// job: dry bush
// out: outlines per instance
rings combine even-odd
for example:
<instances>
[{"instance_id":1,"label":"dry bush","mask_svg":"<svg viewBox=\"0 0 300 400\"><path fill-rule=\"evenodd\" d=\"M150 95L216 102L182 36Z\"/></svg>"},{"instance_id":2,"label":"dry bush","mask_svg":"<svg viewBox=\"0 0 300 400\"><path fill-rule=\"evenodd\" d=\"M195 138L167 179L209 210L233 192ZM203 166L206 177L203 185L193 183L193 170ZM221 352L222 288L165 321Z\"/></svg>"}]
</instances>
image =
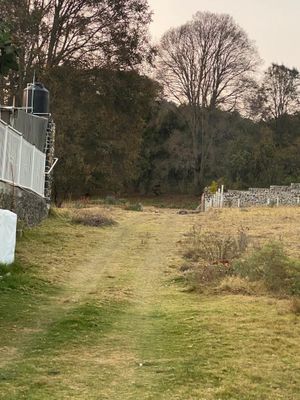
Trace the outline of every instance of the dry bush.
<instances>
[{"instance_id":1,"label":"dry bush","mask_svg":"<svg viewBox=\"0 0 300 400\"><path fill-rule=\"evenodd\" d=\"M82 212L80 213L75 213L72 217L71 219L73 223L85 225L85 226L98 227L112 226L116 224L116 222L111 218L99 213L95 214L95 213Z\"/></svg>"},{"instance_id":2,"label":"dry bush","mask_svg":"<svg viewBox=\"0 0 300 400\"><path fill-rule=\"evenodd\" d=\"M226 234L206 232L202 232L201 229L196 230L195 226L192 231L188 234L186 242L186 249L184 253L184 257L193 261L197 261L202 260L209 263L214 263L216 264L221 263L223 264L241 256L241 254L245 252L249 243L249 238L245 229L241 228L235 236Z\"/></svg>"},{"instance_id":3,"label":"dry bush","mask_svg":"<svg viewBox=\"0 0 300 400\"><path fill-rule=\"evenodd\" d=\"M277 242L269 242L261 248L253 251L245 260L239 260L234 263L234 274L252 281L263 281L269 291L280 294L287 295L300 295L300 265L299 261L292 260L286 253L281 243Z\"/></svg>"},{"instance_id":4,"label":"dry bush","mask_svg":"<svg viewBox=\"0 0 300 400\"><path fill-rule=\"evenodd\" d=\"M141 203L135 203L133 204L129 203L125 205L124 209L128 211L134 211L141 212L143 211L143 207Z\"/></svg>"},{"instance_id":5,"label":"dry bush","mask_svg":"<svg viewBox=\"0 0 300 400\"><path fill-rule=\"evenodd\" d=\"M231 268L229 264L224 264L218 263L220 264L210 264L204 265L198 264L194 265L193 269L187 273L189 280L193 280L193 284L197 286L198 288L203 287L207 287L212 284L216 285L215 284L219 283L222 279L232 274Z\"/></svg>"},{"instance_id":6,"label":"dry bush","mask_svg":"<svg viewBox=\"0 0 300 400\"><path fill-rule=\"evenodd\" d=\"M261 282L252 282L246 278L242 278L238 276L228 276L222 280L218 288L217 287L218 291L223 292L234 294L248 295L252 295L265 294L266 290L264 284Z\"/></svg>"},{"instance_id":7,"label":"dry bush","mask_svg":"<svg viewBox=\"0 0 300 400\"><path fill-rule=\"evenodd\" d=\"M291 312L292 312L297 315L300 315L300 297L293 297L291 301L291 305L290 308Z\"/></svg>"}]
</instances>

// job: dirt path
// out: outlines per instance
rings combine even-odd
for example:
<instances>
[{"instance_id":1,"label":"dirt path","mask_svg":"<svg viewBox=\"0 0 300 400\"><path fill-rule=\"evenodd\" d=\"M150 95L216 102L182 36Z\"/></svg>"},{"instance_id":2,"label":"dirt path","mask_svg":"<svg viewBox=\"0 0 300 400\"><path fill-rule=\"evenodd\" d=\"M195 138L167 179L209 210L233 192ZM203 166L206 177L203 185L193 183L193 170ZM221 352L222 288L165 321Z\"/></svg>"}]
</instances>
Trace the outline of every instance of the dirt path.
<instances>
[{"instance_id":1,"label":"dirt path","mask_svg":"<svg viewBox=\"0 0 300 400\"><path fill-rule=\"evenodd\" d=\"M258 303L252 299L240 297L232 308L232 299L225 297L220 299L206 298L199 299L198 295L184 293L183 286L174 281L181 262L178 243L195 222L201 220L202 216L196 215L179 216L175 211L166 210L159 213L149 210L142 213L118 213L119 224L112 228L84 232L96 243L91 251L81 253L80 257L64 275L61 290L46 303L41 304L36 314L32 316L32 325L40 329L25 332L19 342L16 356L0 370L0 399L59 400L67 399L152 400L256 400L277 399L294 400L294 385L288 377L291 371L282 372L281 358L276 359L271 355L272 349L260 353L260 362L266 376L278 370L289 387L278 391L264 383L260 393L256 392L257 381L256 371L257 355L252 352L251 347L243 347L246 334L256 345L261 337L260 327L249 331L248 319L252 323L259 313L263 314L262 324L273 321L276 309L265 309L267 302ZM241 324L236 326L237 314L242 316ZM297 368L296 360L290 360L292 368ZM83 239L77 243L78 249L85 244ZM269 339L266 346L273 346ZM263 324L261 330L266 331Z\"/></svg>"},{"instance_id":2,"label":"dirt path","mask_svg":"<svg viewBox=\"0 0 300 400\"><path fill-rule=\"evenodd\" d=\"M121 217L118 226L99 231L98 244L91 253L86 254L82 261L73 267L64 284L59 296L53 297L50 304L41 305L41 313L38 324L41 332L24 335L25 348L30 347L30 351L20 352L21 361L15 360L22 375L28 367L32 368L37 362L44 366L44 380L39 371L37 375L30 373L31 384L29 390L26 376L20 376L22 384L18 395L27 398L40 398L42 392L44 398L83 398L119 399L135 398L140 391L145 397L144 388L140 390L138 381L143 382L142 387L154 379L144 377L151 363L160 364L156 354L160 331L164 328L163 320L168 311L169 302L173 303L173 297L178 294L171 282L171 277L179 262L179 256L177 243L192 223L192 218L179 216L174 211L131 213ZM99 315L93 316L96 320L100 318L100 332L97 336L97 322L93 331L83 326L76 339L76 327L67 324L82 307L87 315L81 315L81 319L89 318L89 312L94 312L94 308L99 309ZM31 349L35 346L47 354L42 359ZM94 375L107 379L106 385L101 385ZM152 341L153 347L149 354L143 350ZM49 365L51 373L54 364L60 371L49 376ZM56 343L55 334L63 337L62 343ZM101 322L105 325L105 336L102 335ZM48 384L51 390L44 392L44 386ZM105 320L101 321L101 309L105 315ZM61 324L67 330L59 333ZM42 390L38 387L42 379Z\"/></svg>"}]
</instances>

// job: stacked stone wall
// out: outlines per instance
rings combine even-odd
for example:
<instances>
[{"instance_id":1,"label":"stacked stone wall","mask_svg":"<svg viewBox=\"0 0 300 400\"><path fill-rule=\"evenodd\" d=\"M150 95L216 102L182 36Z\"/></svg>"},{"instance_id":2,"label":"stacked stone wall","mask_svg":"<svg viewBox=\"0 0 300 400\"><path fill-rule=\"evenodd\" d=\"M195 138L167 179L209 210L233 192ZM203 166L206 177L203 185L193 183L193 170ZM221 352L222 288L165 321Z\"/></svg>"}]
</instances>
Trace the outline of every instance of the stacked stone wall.
<instances>
[{"instance_id":1,"label":"stacked stone wall","mask_svg":"<svg viewBox=\"0 0 300 400\"><path fill-rule=\"evenodd\" d=\"M293 206L300 205L300 183L296 183L289 186L272 186L269 188L250 188L246 191L233 190L229 190L223 194L223 198L221 200L215 196L211 195L206 195L206 208L223 206L224 207L248 207L259 206L276 205Z\"/></svg>"},{"instance_id":2,"label":"stacked stone wall","mask_svg":"<svg viewBox=\"0 0 300 400\"><path fill-rule=\"evenodd\" d=\"M0 208L10 210L16 213L18 217L18 221L22 221L24 223L29 226L33 226L39 223L48 216L48 212L49 208L45 199L35 193L10 184L5 182L0 182Z\"/></svg>"}]
</instances>

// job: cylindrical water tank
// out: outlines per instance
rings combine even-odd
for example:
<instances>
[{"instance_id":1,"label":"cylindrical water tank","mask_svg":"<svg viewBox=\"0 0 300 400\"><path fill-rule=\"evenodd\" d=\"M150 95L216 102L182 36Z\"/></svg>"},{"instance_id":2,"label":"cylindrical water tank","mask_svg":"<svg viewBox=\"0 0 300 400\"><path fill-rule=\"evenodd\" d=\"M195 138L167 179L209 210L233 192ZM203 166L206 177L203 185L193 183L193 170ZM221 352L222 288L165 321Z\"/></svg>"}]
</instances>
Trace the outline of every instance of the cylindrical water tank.
<instances>
[{"instance_id":1,"label":"cylindrical water tank","mask_svg":"<svg viewBox=\"0 0 300 400\"><path fill-rule=\"evenodd\" d=\"M45 115L49 114L49 103L50 99L49 92L42 83L37 82L28 84L26 89L24 89L23 100L23 107L25 107L28 113L32 113L38 115Z\"/></svg>"}]
</instances>

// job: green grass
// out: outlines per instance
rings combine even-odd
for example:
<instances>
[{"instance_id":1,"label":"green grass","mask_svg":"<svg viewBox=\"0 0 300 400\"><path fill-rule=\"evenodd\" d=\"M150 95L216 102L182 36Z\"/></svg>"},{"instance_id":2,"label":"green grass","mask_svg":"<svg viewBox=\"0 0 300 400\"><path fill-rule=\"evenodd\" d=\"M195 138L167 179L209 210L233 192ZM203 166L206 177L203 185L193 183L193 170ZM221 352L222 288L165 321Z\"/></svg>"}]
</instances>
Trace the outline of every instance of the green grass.
<instances>
[{"instance_id":1,"label":"green grass","mask_svg":"<svg viewBox=\"0 0 300 400\"><path fill-rule=\"evenodd\" d=\"M184 217L168 212L157 215L150 212L129 213L117 211L118 225L112 228L100 229L71 224L68 219L53 217L37 228L26 232L18 245L17 262L14 266L2 268L0 274L5 277L0 281L0 399L7 400L107 399L117 400L297 400L300 381L300 317L290 312L288 300L273 299L268 297L205 295L187 292L176 271L180 264L178 242L199 217L194 215Z\"/></svg>"}]
</instances>

